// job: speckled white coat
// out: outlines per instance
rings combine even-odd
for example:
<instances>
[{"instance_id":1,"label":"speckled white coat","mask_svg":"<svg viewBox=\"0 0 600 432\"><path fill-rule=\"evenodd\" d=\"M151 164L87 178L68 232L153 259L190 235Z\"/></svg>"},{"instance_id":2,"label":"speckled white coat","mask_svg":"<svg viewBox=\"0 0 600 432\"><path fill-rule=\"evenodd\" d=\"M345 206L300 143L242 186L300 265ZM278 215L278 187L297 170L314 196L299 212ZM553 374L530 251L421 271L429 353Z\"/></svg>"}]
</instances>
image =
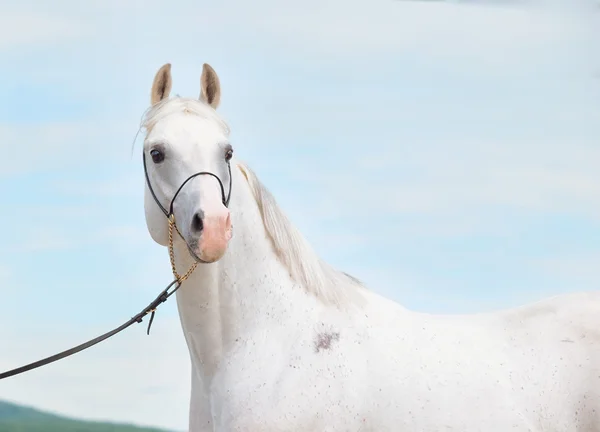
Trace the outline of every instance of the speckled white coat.
<instances>
[{"instance_id":1,"label":"speckled white coat","mask_svg":"<svg viewBox=\"0 0 600 432\"><path fill-rule=\"evenodd\" d=\"M177 294L183 328L190 350L193 365L190 431L331 432L422 432L447 431L524 432L528 431L585 432L600 431L600 295L596 293L562 296L522 308L498 313L469 316L437 316L411 312L373 293L365 291L366 304L342 311L324 304L296 285L276 258L264 230L257 207L246 185L246 179L235 170L235 192L231 207L235 232L227 253L219 263L201 267ZM327 347L318 348L321 335L333 335Z\"/></svg>"},{"instance_id":2,"label":"speckled white coat","mask_svg":"<svg viewBox=\"0 0 600 432\"><path fill-rule=\"evenodd\" d=\"M600 432L600 293L571 294L513 310L468 316L437 316L412 312L367 290L351 278L322 264L288 221L251 171L233 159L231 163L233 190L229 209L234 233L223 256L212 264L201 264L177 293L177 304L192 363L190 418L190 432L509 432ZM159 140L170 161L148 171L163 204L168 206L169 194L192 173L207 169L225 176L218 144L229 136L209 105L221 91L214 70L205 68L201 82L204 102L175 98L155 107L144 149L146 153ZM215 200L207 206L223 214L214 180L191 181L176 206L177 221L189 245L198 240L184 230L200 199ZM166 220L146 191L146 217L150 234L159 244L166 244ZM170 88L170 72L163 67L154 81L153 103L165 99ZM192 263L186 244L179 238L175 244L178 270L183 273Z\"/></svg>"}]
</instances>

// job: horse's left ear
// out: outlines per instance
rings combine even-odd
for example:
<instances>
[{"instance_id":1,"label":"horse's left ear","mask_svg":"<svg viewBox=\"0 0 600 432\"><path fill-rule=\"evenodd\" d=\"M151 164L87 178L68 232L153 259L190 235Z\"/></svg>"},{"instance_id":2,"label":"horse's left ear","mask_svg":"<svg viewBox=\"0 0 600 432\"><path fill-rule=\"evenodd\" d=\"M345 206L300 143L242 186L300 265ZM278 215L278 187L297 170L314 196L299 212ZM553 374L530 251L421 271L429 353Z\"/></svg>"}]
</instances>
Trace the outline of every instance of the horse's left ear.
<instances>
[{"instance_id":1,"label":"horse's left ear","mask_svg":"<svg viewBox=\"0 0 600 432\"><path fill-rule=\"evenodd\" d=\"M219 106L221 94L220 83L218 76L214 69L210 65L205 63L203 67L201 78L201 88L200 99L215 109Z\"/></svg>"}]
</instances>

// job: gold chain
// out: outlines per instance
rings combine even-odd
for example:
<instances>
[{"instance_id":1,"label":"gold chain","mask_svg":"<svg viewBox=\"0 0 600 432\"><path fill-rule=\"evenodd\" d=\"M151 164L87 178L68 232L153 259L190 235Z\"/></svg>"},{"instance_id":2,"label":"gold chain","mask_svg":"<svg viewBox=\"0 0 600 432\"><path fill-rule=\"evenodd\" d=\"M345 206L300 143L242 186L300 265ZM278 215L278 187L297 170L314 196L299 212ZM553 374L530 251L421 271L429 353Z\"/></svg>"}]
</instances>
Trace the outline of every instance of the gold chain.
<instances>
[{"instance_id":1,"label":"gold chain","mask_svg":"<svg viewBox=\"0 0 600 432\"><path fill-rule=\"evenodd\" d=\"M173 228L175 228L180 236L181 236L176 226L175 222L175 218L173 214L171 214L168 219L169 227L169 255L171 264L172 272L179 284L186 280L193 272L196 268L199 262L195 261L188 270L183 276L179 275L176 268L175 262L173 242Z\"/></svg>"}]
</instances>

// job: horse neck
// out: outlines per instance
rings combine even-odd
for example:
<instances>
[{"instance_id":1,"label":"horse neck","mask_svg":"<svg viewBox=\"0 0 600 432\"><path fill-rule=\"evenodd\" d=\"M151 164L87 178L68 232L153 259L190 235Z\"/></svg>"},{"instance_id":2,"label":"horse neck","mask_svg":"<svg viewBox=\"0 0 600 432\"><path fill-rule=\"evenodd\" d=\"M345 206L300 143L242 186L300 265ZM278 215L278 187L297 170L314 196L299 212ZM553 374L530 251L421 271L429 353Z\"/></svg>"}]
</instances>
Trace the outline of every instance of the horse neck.
<instances>
[{"instance_id":1,"label":"horse neck","mask_svg":"<svg viewBox=\"0 0 600 432\"><path fill-rule=\"evenodd\" d=\"M291 279L289 272L276 257L264 227L258 207L245 179L237 169L232 169L234 190L230 204L233 226L233 235L226 253L218 262L206 265L201 264L177 292L177 300L181 322L188 345L193 365L202 370L203 375L212 376L229 343L253 331L267 327L271 329L284 326L301 319L298 311L302 311L305 320L308 311L315 310L316 301ZM192 262L185 245L180 241L176 245L176 263L179 273L185 272Z\"/></svg>"}]
</instances>

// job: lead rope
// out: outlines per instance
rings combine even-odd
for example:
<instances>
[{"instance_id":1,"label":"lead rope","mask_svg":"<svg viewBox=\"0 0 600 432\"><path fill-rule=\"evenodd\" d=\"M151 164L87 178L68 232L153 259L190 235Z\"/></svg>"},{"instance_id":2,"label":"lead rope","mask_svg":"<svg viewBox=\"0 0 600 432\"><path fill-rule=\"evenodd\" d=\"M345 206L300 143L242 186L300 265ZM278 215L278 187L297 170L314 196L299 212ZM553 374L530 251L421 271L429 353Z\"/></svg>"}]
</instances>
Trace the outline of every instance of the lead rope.
<instances>
[{"instance_id":1,"label":"lead rope","mask_svg":"<svg viewBox=\"0 0 600 432\"><path fill-rule=\"evenodd\" d=\"M177 232L180 237L185 240L176 226L175 219L172 208L173 202L177 194L173 198L171 204L171 211L167 212L157 199L150 184L146 169L145 157L143 157L144 171L147 183L153 197L159 207L167 217L169 225L169 244L168 246L172 272L175 278L153 301L140 312L118 327L97 337L86 342L61 352L26 365L0 373L0 380L32 370L70 356L89 348L121 332L135 323L141 323L146 315L151 314L147 330L147 334L149 334L156 310L159 305L163 303L180 288L182 283L191 275L196 268L199 262L204 262L194 255L195 261L184 275L179 275L175 265L173 241L173 228ZM212 175L220 182L223 199L223 203L227 208L231 194L231 169L228 162L228 168L230 179L229 192L227 198L225 198L223 185L219 177L211 173L203 172L190 176L186 182L197 175L204 174Z\"/></svg>"},{"instance_id":2,"label":"lead rope","mask_svg":"<svg viewBox=\"0 0 600 432\"><path fill-rule=\"evenodd\" d=\"M0 372L0 380L29 371L70 356L97 344L117 334L135 323L141 323L144 317L151 314L147 331L148 335L156 310L159 305L163 303L180 288L182 283L191 275L198 265L196 260L184 275L179 275L176 269L174 258L173 237L173 227L181 237L181 235L175 223L174 215L171 214L168 218L169 226L169 253L171 264L173 274L175 278L149 305L136 315L120 326L106 333L79 345L51 356L17 368L4 372Z\"/></svg>"},{"instance_id":3,"label":"lead rope","mask_svg":"<svg viewBox=\"0 0 600 432\"><path fill-rule=\"evenodd\" d=\"M194 271L198 265L198 261L194 261L186 273L182 277L178 272L176 268L174 252L173 241L173 227L181 237L181 234L178 229L175 223L175 219L174 214L171 213L168 217L168 223L169 227L168 232L168 248L170 261L172 272L175 278L174 282L176 286L173 292L177 290L181 285ZM147 335L149 335L150 329L153 322L156 310L156 307L147 312L151 314L147 330Z\"/></svg>"}]
</instances>

